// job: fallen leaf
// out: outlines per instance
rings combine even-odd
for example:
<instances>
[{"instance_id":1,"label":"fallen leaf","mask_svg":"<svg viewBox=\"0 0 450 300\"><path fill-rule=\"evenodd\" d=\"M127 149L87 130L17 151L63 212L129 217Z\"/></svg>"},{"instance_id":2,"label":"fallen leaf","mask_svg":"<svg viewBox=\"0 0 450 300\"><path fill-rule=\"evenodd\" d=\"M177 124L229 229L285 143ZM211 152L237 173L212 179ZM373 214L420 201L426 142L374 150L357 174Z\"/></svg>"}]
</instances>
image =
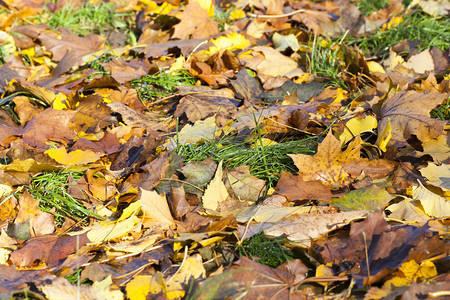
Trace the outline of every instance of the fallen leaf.
<instances>
[{"instance_id":1,"label":"fallen leaf","mask_svg":"<svg viewBox=\"0 0 450 300\"><path fill-rule=\"evenodd\" d=\"M389 194L386 190L375 185L371 185L351 191L347 193L342 197L333 199L331 202L333 205L339 208L344 211L366 210L370 212L382 209L394 197Z\"/></svg>"},{"instance_id":2,"label":"fallen leaf","mask_svg":"<svg viewBox=\"0 0 450 300\"><path fill-rule=\"evenodd\" d=\"M144 213L143 225L146 227L150 227L156 225L161 226L165 229L169 228L174 225L174 220L171 214L165 195L160 195L155 191L149 191L141 188L141 192L140 201L143 213Z\"/></svg>"},{"instance_id":3,"label":"fallen leaf","mask_svg":"<svg viewBox=\"0 0 450 300\"><path fill-rule=\"evenodd\" d=\"M330 188L323 184L319 181L304 181L302 176L294 176L284 172L281 175L275 188L277 193L286 197L291 201L306 200L314 200L329 201L334 196L331 192Z\"/></svg>"},{"instance_id":4,"label":"fallen leaf","mask_svg":"<svg viewBox=\"0 0 450 300\"><path fill-rule=\"evenodd\" d=\"M341 143L332 135L330 131L324 140L319 144L317 153L313 156L301 154L288 154L292 158L299 171L299 173L304 181L319 181L328 186L333 187L337 187L345 185L350 182L350 175L345 170L341 163L360 159L360 143L358 139L355 139L348 147L345 151L341 151Z\"/></svg>"},{"instance_id":5,"label":"fallen leaf","mask_svg":"<svg viewBox=\"0 0 450 300\"><path fill-rule=\"evenodd\" d=\"M445 191L450 191L450 165L446 164L441 164L443 165L437 166L438 165L432 163L428 163L427 167L424 168L420 170L421 174L428 179L429 183L433 185L441 188Z\"/></svg>"},{"instance_id":6,"label":"fallen leaf","mask_svg":"<svg viewBox=\"0 0 450 300\"><path fill-rule=\"evenodd\" d=\"M444 241L440 240L437 232L428 231L428 226L417 227L406 225L398 227L391 227L385 220L382 212L377 212L368 215L365 221L359 222L352 222L349 235L348 237L333 237L329 238L325 241L318 241L316 247L320 247L319 251L324 263L348 260L361 266L352 271L356 280L357 286L361 287L368 284L374 284L400 267L403 262L408 260L410 256L417 256L422 260L447 252L448 246ZM370 278L368 275L368 269L370 269ZM369 267L365 264L368 259Z\"/></svg>"},{"instance_id":7,"label":"fallen leaf","mask_svg":"<svg viewBox=\"0 0 450 300\"><path fill-rule=\"evenodd\" d=\"M405 199L397 203L392 204L386 208L390 211L389 217L394 219L403 220L410 222L417 222L422 225L426 223L430 219L421 208L420 201L416 200L409 199Z\"/></svg>"},{"instance_id":8,"label":"fallen leaf","mask_svg":"<svg viewBox=\"0 0 450 300\"><path fill-rule=\"evenodd\" d=\"M436 138L444 133L444 127L446 122L441 120L431 119L429 115L430 110L443 102L449 96L446 94L440 94L435 92L425 93L420 93L413 91L401 92L396 93L390 97L383 103L379 116L378 132L382 132L390 123L392 127L392 135L390 147L400 147L406 145L406 140L412 137L410 136L415 134L421 142L426 142Z\"/></svg>"},{"instance_id":9,"label":"fallen leaf","mask_svg":"<svg viewBox=\"0 0 450 300\"><path fill-rule=\"evenodd\" d=\"M100 155L88 150L86 151L81 150L77 150L67 153L67 149L63 147L59 148L52 148L43 152L56 161L60 164L69 166L78 165L88 164L96 161L102 156Z\"/></svg>"},{"instance_id":10,"label":"fallen leaf","mask_svg":"<svg viewBox=\"0 0 450 300\"><path fill-rule=\"evenodd\" d=\"M297 76L301 76L304 72L300 69L295 61L288 57L283 55L279 52L272 48L263 46L253 47L253 57L245 62L245 66L254 70L257 72L258 76L264 80L266 80L270 77L279 76L286 76L290 78Z\"/></svg>"},{"instance_id":11,"label":"fallen leaf","mask_svg":"<svg viewBox=\"0 0 450 300\"><path fill-rule=\"evenodd\" d=\"M223 180L222 160L217 167L216 173L215 173L214 177L209 184L202 198L203 208L210 210L216 211L218 208L220 203L226 200L229 196L228 192L225 185L222 180Z\"/></svg>"},{"instance_id":12,"label":"fallen leaf","mask_svg":"<svg viewBox=\"0 0 450 300\"><path fill-rule=\"evenodd\" d=\"M431 217L437 217L437 218L450 216L450 201L432 192L427 189L419 182L419 186L413 186L413 193L412 198L415 200L420 200L426 214Z\"/></svg>"},{"instance_id":13,"label":"fallen leaf","mask_svg":"<svg viewBox=\"0 0 450 300\"><path fill-rule=\"evenodd\" d=\"M107 299L116 300L123 299L123 295L121 291L117 290L113 291L110 291L110 286L112 282L110 276L109 279L105 279L106 282L95 282L92 286L82 285L83 286L72 285L66 278L59 277L49 283L39 286L48 299L52 300L63 299L81 299L85 300L92 299Z\"/></svg>"},{"instance_id":14,"label":"fallen leaf","mask_svg":"<svg viewBox=\"0 0 450 300\"><path fill-rule=\"evenodd\" d=\"M218 24L209 18L208 13L199 3L195 1L191 1L186 6L180 18L181 22L174 26L175 31L171 38L184 40L191 35L193 39L196 39L209 37L219 33Z\"/></svg>"},{"instance_id":15,"label":"fallen leaf","mask_svg":"<svg viewBox=\"0 0 450 300\"><path fill-rule=\"evenodd\" d=\"M250 166L243 166L226 171L226 177L228 180L229 187L236 197L241 200L253 201L254 202L258 200L262 193L265 185L265 181L258 178L250 174Z\"/></svg>"}]
</instances>

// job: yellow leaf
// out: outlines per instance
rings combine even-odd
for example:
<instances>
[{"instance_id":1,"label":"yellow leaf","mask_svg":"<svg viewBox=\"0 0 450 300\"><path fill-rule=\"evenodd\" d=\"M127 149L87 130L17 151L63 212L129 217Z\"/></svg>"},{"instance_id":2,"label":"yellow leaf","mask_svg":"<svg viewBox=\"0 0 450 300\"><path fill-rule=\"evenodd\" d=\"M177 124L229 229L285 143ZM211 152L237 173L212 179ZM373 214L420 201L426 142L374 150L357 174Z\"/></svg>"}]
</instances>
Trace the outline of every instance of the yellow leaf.
<instances>
[{"instance_id":1,"label":"yellow leaf","mask_svg":"<svg viewBox=\"0 0 450 300\"><path fill-rule=\"evenodd\" d=\"M161 15L166 15L168 14L175 9L179 7L177 6L175 6L170 3L166 2L163 2L159 7L155 2L151 1L148 1L146 0L141 2L145 2L146 5L148 5L146 9L147 12L156 14Z\"/></svg>"},{"instance_id":2,"label":"yellow leaf","mask_svg":"<svg viewBox=\"0 0 450 300\"><path fill-rule=\"evenodd\" d=\"M193 256L187 257L181 266L179 271L173 277L166 281L167 287L167 292L165 296L170 299L174 299L185 296L185 292L183 286L187 284L191 278L195 279L200 278L206 278L206 273L201 256L198 253Z\"/></svg>"},{"instance_id":3,"label":"yellow leaf","mask_svg":"<svg viewBox=\"0 0 450 300\"><path fill-rule=\"evenodd\" d=\"M245 12L241 9L236 9L232 11L229 18L230 18L230 20L240 19L245 17L246 16Z\"/></svg>"},{"instance_id":4,"label":"yellow leaf","mask_svg":"<svg viewBox=\"0 0 450 300\"><path fill-rule=\"evenodd\" d=\"M331 104L339 104L343 101L341 100L346 100L348 97L348 92L341 88L337 88L336 93L337 94L333 97L335 98Z\"/></svg>"},{"instance_id":5,"label":"yellow leaf","mask_svg":"<svg viewBox=\"0 0 450 300\"><path fill-rule=\"evenodd\" d=\"M428 279L437 276L437 270L435 265L430 261L428 260L421 262L419 270L417 274L417 278L424 278Z\"/></svg>"},{"instance_id":6,"label":"yellow leaf","mask_svg":"<svg viewBox=\"0 0 450 300\"><path fill-rule=\"evenodd\" d=\"M17 159L13 161L13 162L7 165L4 165L0 164L0 169L4 170L5 171L28 172L33 172L52 171L57 170L62 168L55 166L52 164L44 163L40 163L31 158L27 158L29 159L21 160Z\"/></svg>"},{"instance_id":7,"label":"yellow leaf","mask_svg":"<svg viewBox=\"0 0 450 300\"><path fill-rule=\"evenodd\" d=\"M356 117L351 119L347 122L343 132L339 137L339 141L340 140L342 145L344 145L348 141L354 137L359 135L363 132L373 131L372 130L377 127L377 121L375 117L369 115L364 118L365 119L360 119Z\"/></svg>"},{"instance_id":8,"label":"yellow leaf","mask_svg":"<svg viewBox=\"0 0 450 300\"><path fill-rule=\"evenodd\" d=\"M411 222L417 222L423 224L427 222L429 218L421 208L419 208L419 201L415 201L409 198L394 204L387 207L387 209L392 212L389 216L389 218L400 220L403 220Z\"/></svg>"},{"instance_id":9,"label":"yellow leaf","mask_svg":"<svg viewBox=\"0 0 450 300\"><path fill-rule=\"evenodd\" d=\"M82 150L77 150L67 153L67 150L63 147L56 149L52 148L43 152L60 164L67 165L75 165L86 164L94 162L98 160L102 156L89 150L84 151Z\"/></svg>"},{"instance_id":10,"label":"yellow leaf","mask_svg":"<svg viewBox=\"0 0 450 300\"><path fill-rule=\"evenodd\" d=\"M220 37L216 39L211 39L211 42L215 45L207 50L201 52L210 55L222 50L234 51L243 49L249 46L250 46L251 42L244 37L243 35L236 33L230 33L232 34L225 35Z\"/></svg>"},{"instance_id":11,"label":"yellow leaf","mask_svg":"<svg viewBox=\"0 0 450 300\"><path fill-rule=\"evenodd\" d=\"M0 198L12 192L12 188L8 185L6 184L0 184Z\"/></svg>"},{"instance_id":12,"label":"yellow leaf","mask_svg":"<svg viewBox=\"0 0 450 300\"><path fill-rule=\"evenodd\" d=\"M139 300L145 300L148 294L150 293L155 295L161 293L161 292L165 293L166 289L166 285L164 281L163 274L160 272L158 272L154 275L139 275L135 277L127 284L125 289L127 293L128 299Z\"/></svg>"},{"instance_id":13,"label":"yellow leaf","mask_svg":"<svg viewBox=\"0 0 450 300\"><path fill-rule=\"evenodd\" d=\"M182 55L177 58L176 57L174 64L173 62L169 69L169 73L172 74L185 69L183 65L185 63L185 59Z\"/></svg>"},{"instance_id":14,"label":"yellow leaf","mask_svg":"<svg viewBox=\"0 0 450 300\"><path fill-rule=\"evenodd\" d=\"M436 218L446 217L450 216L450 202L444 198L432 192L427 189L419 182L419 186L413 186L413 193L412 198L416 200L420 200L426 214L432 217L438 217Z\"/></svg>"},{"instance_id":15,"label":"yellow leaf","mask_svg":"<svg viewBox=\"0 0 450 300\"><path fill-rule=\"evenodd\" d=\"M389 117L387 121L384 125L383 128L379 128L378 131L378 136L377 140L375 144L379 147L378 148L384 152L386 152L386 147L388 143L392 136L391 130L392 130L390 119Z\"/></svg>"},{"instance_id":16,"label":"yellow leaf","mask_svg":"<svg viewBox=\"0 0 450 300\"><path fill-rule=\"evenodd\" d=\"M335 138L330 131L323 141L319 144L317 153L313 156L301 154L288 154L292 158L299 171L299 173L304 181L313 181L318 180L328 186L339 187L348 183L349 175L345 170L341 163L360 159L361 139L358 137L349 143L348 147L345 151L341 151L341 142Z\"/></svg>"},{"instance_id":17,"label":"yellow leaf","mask_svg":"<svg viewBox=\"0 0 450 300\"><path fill-rule=\"evenodd\" d=\"M117 222L102 223L98 223L89 229L87 236L92 244L99 244L105 242L118 239L131 232L140 221L140 219L134 215L129 218L122 221Z\"/></svg>"},{"instance_id":18,"label":"yellow leaf","mask_svg":"<svg viewBox=\"0 0 450 300\"><path fill-rule=\"evenodd\" d=\"M58 93L53 101L52 105L53 109L60 110L70 108L70 106L68 102L67 96L62 93Z\"/></svg>"},{"instance_id":19,"label":"yellow leaf","mask_svg":"<svg viewBox=\"0 0 450 300\"><path fill-rule=\"evenodd\" d=\"M443 165L438 166L433 163L428 163L427 167L420 170L420 172L423 176L427 178L432 185L437 186L444 190L445 191L450 191L450 165L446 164L441 164Z\"/></svg>"},{"instance_id":20,"label":"yellow leaf","mask_svg":"<svg viewBox=\"0 0 450 300\"><path fill-rule=\"evenodd\" d=\"M405 278L409 281L411 281L416 277L416 273L417 273L420 267L415 260L411 260L404 262L399 269L403 274Z\"/></svg>"},{"instance_id":21,"label":"yellow leaf","mask_svg":"<svg viewBox=\"0 0 450 300\"><path fill-rule=\"evenodd\" d=\"M144 214L144 218L143 222L144 226L148 227L152 224L157 224L167 228L174 225L174 220L171 214L165 195L160 195L155 191L151 191L145 190L141 188L141 193L140 202L141 208Z\"/></svg>"},{"instance_id":22,"label":"yellow leaf","mask_svg":"<svg viewBox=\"0 0 450 300\"><path fill-rule=\"evenodd\" d=\"M203 208L211 210L217 210L219 203L225 200L229 195L225 185L222 180L223 174L222 165L223 161L221 161L218 166L214 177L209 184L202 198Z\"/></svg>"},{"instance_id":23,"label":"yellow leaf","mask_svg":"<svg viewBox=\"0 0 450 300\"><path fill-rule=\"evenodd\" d=\"M367 64L368 67L370 72L375 73L375 72L382 73L386 73L383 67L378 63L374 61L368 61Z\"/></svg>"},{"instance_id":24,"label":"yellow leaf","mask_svg":"<svg viewBox=\"0 0 450 300\"><path fill-rule=\"evenodd\" d=\"M210 139L215 137L215 135L221 132L218 131L216 134L217 129L214 115L202 121L200 120L196 121L193 125L188 124L183 127L181 131L176 136L178 143L182 145L190 144L199 142L205 139ZM169 144L165 147L171 147L171 144ZM173 139L170 143L174 143Z\"/></svg>"}]
</instances>

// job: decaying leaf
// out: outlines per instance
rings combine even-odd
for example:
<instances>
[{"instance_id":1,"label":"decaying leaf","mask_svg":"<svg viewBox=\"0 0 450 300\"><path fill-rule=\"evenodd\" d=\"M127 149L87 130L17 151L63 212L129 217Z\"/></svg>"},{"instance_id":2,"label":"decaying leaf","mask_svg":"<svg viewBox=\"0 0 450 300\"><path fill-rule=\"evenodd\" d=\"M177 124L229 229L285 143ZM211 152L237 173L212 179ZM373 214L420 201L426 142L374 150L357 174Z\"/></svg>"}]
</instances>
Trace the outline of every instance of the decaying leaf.
<instances>
[{"instance_id":1,"label":"decaying leaf","mask_svg":"<svg viewBox=\"0 0 450 300\"><path fill-rule=\"evenodd\" d=\"M226 200L229 196L228 192L225 185L222 180L223 180L222 160L218 165L214 177L209 184L202 198L202 203L204 208L210 210L216 211L218 208L220 203Z\"/></svg>"}]
</instances>

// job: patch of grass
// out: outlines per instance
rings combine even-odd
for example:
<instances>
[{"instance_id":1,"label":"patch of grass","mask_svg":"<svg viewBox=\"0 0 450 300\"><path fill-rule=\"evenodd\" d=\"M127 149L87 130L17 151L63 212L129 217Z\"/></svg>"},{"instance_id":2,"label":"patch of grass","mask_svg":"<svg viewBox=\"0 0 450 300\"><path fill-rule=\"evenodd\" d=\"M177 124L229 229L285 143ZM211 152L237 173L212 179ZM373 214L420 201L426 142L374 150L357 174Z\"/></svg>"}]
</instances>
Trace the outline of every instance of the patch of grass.
<instances>
[{"instance_id":1,"label":"patch of grass","mask_svg":"<svg viewBox=\"0 0 450 300\"><path fill-rule=\"evenodd\" d=\"M385 8L389 1L387 0L361 0L356 3L356 5L361 12L365 15L367 16L374 12L378 11L384 8Z\"/></svg>"},{"instance_id":2,"label":"patch of grass","mask_svg":"<svg viewBox=\"0 0 450 300\"><path fill-rule=\"evenodd\" d=\"M66 217L68 217L78 221L86 218L90 216L96 216L94 213L86 209L81 202L67 192L69 175L72 175L73 179L77 180L83 176L83 173L71 171L59 171L61 172L46 173L32 177L31 185L26 187L26 190L32 195L34 199L39 200L39 208L44 211L51 213L55 216L55 223L58 227L62 225ZM55 212L50 211L52 208L56 208Z\"/></svg>"},{"instance_id":3,"label":"patch of grass","mask_svg":"<svg viewBox=\"0 0 450 300\"><path fill-rule=\"evenodd\" d=\"M219 30L222 31L224 30L226 24L230 24L232 23L230 19L231 12L222 10L220 7L216 6L214 8L214 21L216 21L219 25Z\"/></svg>"},{"instance_id":4,"label":"patch of grass","mask_svg":"<svg viewBox=\"0 0 450 300\"><path fill-rule=\"evenodd\" d=\"M287 154L312 154L315 152L316 140L310 138L302 140L281 142L277 144L253 148L247 143L234 141L232 137L227 137L218 141L208 140L201 144L178 145L176 149L177 153L185 157L185 162L194 161L202 161L210 157L217 163L223 160L223 165L230 169L245 165L250 165L250 170L251 174L266 181L267 188L274 187L279 179L281 172L289 172L294 174L298 171L292 160Z\"/></svg>"},{"instance_id":5,"label":"patch of grass","mask_svg":"<svg viewBox=\"0 0 450 300\"><path fill-rule=\"evenodd\" d=\"M237 248L237 252L240 256L244 256L252 258L257 262L271 267L275 268L287 261L292 260L295 258L294 254L288 248L283 245L287 240L283 237L268 237L262 232L244 240L241 245ZM259 258L261 259L254 259Z\"/></svg>"},{"instance_id":6,"label":"patch of grass","mask_svg":"<svg viewBox=\"0 0 450 300\"><path fill-rule=\"evenodd\" d=\"M437 17L430 16L419 9L414 9L410 14L402 16L403 22L389 28L376 30L373 34L358 38L349 38L348 41L351 44L355 44L368 56L384 56L388 54L389 48L397 44L403 40L416 41L421 41L416 48L421 51L428 48L436 47L442 50L448 49L450 42L450 26L447 18L443 16Z\"/></svg>"},{"instance_id":7,"label":"patch of grass","mask_svg":"<svg viewBox=\"0 0 450 300\"><path fill-rule=\"evenodd\" d=\"M430 112L430 116L433 118L438 119L440 119L444 121L449 121L450 119L450 99L449 97L445 103L435 108Z\"/></svg>"},{"instance_id":8,"label":"patch of grass","mask_svg":"<svg viewBox=\"0 0 450 300\"><path fill-rule=\"evenodd\" d=\"M97 4L86 3L80 6L66 5L60 10L54 13L47 10L48 20L41 19L52 28L57 29L60 27L69 28L76 34L83 36L93 33L103 34L108 30L115 28L121 30L125 30L131 28L131 24L132 12L122 12L116 11L116 8L112 2L108 3L100 2Z\"/></svg>"},{"instance_id":9,"label":"patch of grass","mask_svg":"<svg viewBox=\"0 0 450 300\"><path fill-rule=\"evenodd\" d=\"M79 281L80 276L83 269L81 268L77 269L77 270L65 277L70 283L75 285L79 284L86 285L92 285L93 283L91 280L87 279L85 279L81 281Z\"/></svg>"},{"instance_id":10,"label":"patch of grass","mask_svg":"<svg viewBox=\"0 0 450 300\"><path fill-rule=\"evenodd\" d=\"M330 42L318 39L317 34L309 44L311 45L307 55L308 72L330 80L329 85L338 86L346 90L349 90L349 88L341 77L340 73L343 69L345 65L342 61L342 52L341 45L345 35L339 40Z\"/></svg>"},{"instance_id":11,"label":"patch of grass","mask_svg":"<svg viewBox=\"0 0 450 300\"><path fill-rule=\"evenodd\" d=\"M136 89L138 93L139 97L141 101L154 101L165 97L177 91L177 86L194 86L197 80L186 72L178 72L171 74L164 71L160 71L155 74L146 76L139 79L134 80L130 82L130 86Z\"/></svg>"}]
</instances>

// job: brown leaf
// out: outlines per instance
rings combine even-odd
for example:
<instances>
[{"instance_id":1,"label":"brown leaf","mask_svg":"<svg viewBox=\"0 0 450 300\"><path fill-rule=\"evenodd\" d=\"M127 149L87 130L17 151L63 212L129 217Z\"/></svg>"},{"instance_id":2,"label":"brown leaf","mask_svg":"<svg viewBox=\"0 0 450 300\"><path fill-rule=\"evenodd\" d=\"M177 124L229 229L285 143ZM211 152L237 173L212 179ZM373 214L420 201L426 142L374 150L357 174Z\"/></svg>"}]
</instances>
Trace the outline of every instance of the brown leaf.
<instances>
[{"instance_id":1,"label":"brown leaf","mask_svg":"<svg viewBox=\"0 0 450 300\"><path fill-rule=\"evenodd\" d=\"M19 292L28 287L29 283L33 282L34 284L38 284L42 282L54 280L55 276L50 273L48 269L38 270L18 270L11 266L4 265L0 265L0 293L6 293Z\"/></svg>"},{"instance_id":2,"label":"brown leaf","mask_svg":"<svg viewBox=\"0 0 450 300\"><path fill-rule=\"evenodd\" d=\"M235 196L242 201L242 200L253 201L257 201L262 194L265 185L265 181L258 178L250 174L250 166L241 166L231 170L227 170L225 174L226 178L228 179L227 184L229 190L233 191Z\"/></svg>"},{"instance_id":3,"label":"brown leaf","mask_svg":"<svg viewBox=\"0 0 450 300\"><path fill-rule=\"evenodd\" d=\"M55 110L52 108L47 108L45 111L33 117L29 123L24 128L21 133L22 133L24 142L30 145L44 149L49 147L45 143L49 140L60 142L64 144L68 143L76 137L76 135L73 130L68 126L70 121L75 114L73 111L65 111Z\"/></svg>"},{"instance_id":4,"label":"brown leaf","mask_svg":"<svg viewBox=\"0 0 450 300\"><path fill-rule=\"evenodd\" d=\"M294 176L287 173L283 172L275 188L278 194L282 195L286 197L291 201L306 200L314 200L329 201L333 196L329 187L326 186L319 181L304 181L301 176Z\"/></svg>"},{"instance_id":5,"label":"brown leaf","mask_svg":"<svg viewBox=\"0 0 450 300\"><path fill-rule=\"evenodd\" d=\"M78 248L89 242L86 233L76 236L69 236L65 235L61 236L51 236L49 235L30 239L25 245L25 246L11 253L10 260L12 263L21 267L27 267L36 266L41 263L45 263L49 266L57 266L60 262L60 260L65 259L67 256L76 252Z\"/></svg>"},{"instance_id":6,"label":"brown leaf","mask_svg":"<svg viewBox=\"0 0 450 300\"><path fill-rule=\"evenodd\" d=\"M402 91L394 94L383 103L379 116L378 132L382 132L390 120L392 128L391 132L392 136L389 146L394 147L401 147L406 145L406 140L415 134L421 142L426 142L439 136L445 134L444 129L446 122L437 119L433 119L429 116L429 112L435 107L443 102L450 95L433 92L427 93L420 93L413 91Z\"/></svg>"},{"instance_id":7,"label":"brown leaf","mask_svg":"<svg viewBox=\"0 0 450 300\"><path fill-rule=\"evenodd\" d=\"M214 115L219 114L226 118L230 118L230 116L238 110L236 108L237 104L234 99L230 98L223 97L211 95L203 95L200 94L196 95L187 95L181 99L174 114L174 118L181 117L184 115L186 115L188 121L195 122L199 120L203 120Z\"/></svg>"},{"instance_id":8,"label":"brown leaf","mask_svg":"<svg viewBox=\"0 0 450 300\"><path fill-rule=\"evenodd\" d=\"M188 36L192 35L192 39L197 39L209 37L219 33L218 24L211 19L208 15L207 11L201 7L199 3L195 1L191 1L185 8L183 13L180 18L181 22L173 27L175 30L172 38L177 39L185 40Z\"/></svg>"},{"instance_id":9,"label":"brown leaf","mask_svg":"<svg viewBox=\"0 0 450 300\"><path fill-rule=\"evenodd\" d=\"M385 220L382 212L378 212L369 215L363 222L352 222L350 232L348 238L336 236L322 242L318 242L319 251L325 263L348 260L360 266L356 270L354 275L357 281L358 286L375 283L394 271L413 255L418 263L422 260L444 253L448 253L449 249L449 245L445 241L440 240L437 232L428 231L429 226L425 225L421 227L405 226L391 227ZM370 278L368 275L368 268L365 261L369 260L370 272Z\"/></svg>"},{"instance_id":10,"label":"brown leaf","mask_svg":"<svg viewBox=\"0 0 450 300\"><path fill-rule=\"evenodd\" d=\"M207 279L203 282L208 285L209 289L202 289L198 290L196 296L200 299L207 299L211 298L211 291L214 290L214 296L222 299L229 298L262 299L288 299L295 300L304 299L305 295L301 291L296 291L295 287L298 283L294 281L299 276L295 273L291 273L276 269L257 263L246 257L241 257L230 270L226 271L222 274Z\"/></svg>"}]
</instances>

